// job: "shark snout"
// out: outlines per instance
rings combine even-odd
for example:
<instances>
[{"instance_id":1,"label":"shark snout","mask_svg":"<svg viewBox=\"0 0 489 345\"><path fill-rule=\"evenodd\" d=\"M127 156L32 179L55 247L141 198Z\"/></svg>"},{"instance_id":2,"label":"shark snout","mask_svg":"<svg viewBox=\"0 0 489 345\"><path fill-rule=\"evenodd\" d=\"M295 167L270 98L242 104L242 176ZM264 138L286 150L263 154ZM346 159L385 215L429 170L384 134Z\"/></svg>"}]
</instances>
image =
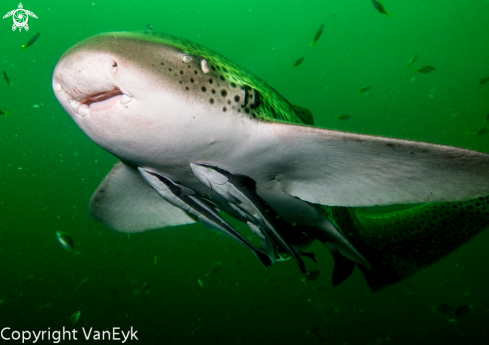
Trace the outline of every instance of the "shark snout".
<instances>
[{"instance_id":1,"label":"shark snout","mask_svg":"<svg viewBox=\"0 0 489 345\"><path fill-rule=\"evenodd\" d=\"M119 64L117 60L112 57L102 56L106 54L86 54L76 53L61 59L56 66L53 75L53 90L60 103L66 108L70 108L78 115L84 117L95 111L105 110L115 105L117 102L123 105L127 104L132 101L133 97L129 91L117 81L117 75L119 68Z\"/></svg>"}]
</instances>

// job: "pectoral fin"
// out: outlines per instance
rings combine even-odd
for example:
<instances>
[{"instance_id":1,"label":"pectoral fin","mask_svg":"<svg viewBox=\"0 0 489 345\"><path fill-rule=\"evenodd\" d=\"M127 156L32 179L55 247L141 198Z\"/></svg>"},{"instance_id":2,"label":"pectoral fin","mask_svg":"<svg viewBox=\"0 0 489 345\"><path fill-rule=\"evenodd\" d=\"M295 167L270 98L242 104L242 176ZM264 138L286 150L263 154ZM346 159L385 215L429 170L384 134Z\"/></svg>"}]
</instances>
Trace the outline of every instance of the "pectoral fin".
<instances>
[{"instance_id":1,"label":"pectoral fin","mask_svg":"<svg viewBox=\"0 0 489 345\"><path fill-rule=\"evenodd\" d=\"M140 175L137 170L122 162L118 162L109 173L99 186L92 196L89 206L89 212L92 217L98 221L117 231L126 232L138 232L172 226L182 225L196 222L186 212L170 204L158 195L154 190Z\"/></svg>"},{"instance_id":2,"label":"pectoral fin","mask_svg":"<svg viewBox=\"0 0 489 345\"><path fill-rule=\"evenodd\" d=\"M489 154L455 147L392 138L358 134L282 123L265 123L261 137L261 150L256 149L251 161L259 163L260 172L267 172L268 176L260 178L250 174L257 182L274 179L278 182L282 190L290 195L312 203L334 206L366 206L467 200L489 194Z\"/></svg>"}]
</instances>

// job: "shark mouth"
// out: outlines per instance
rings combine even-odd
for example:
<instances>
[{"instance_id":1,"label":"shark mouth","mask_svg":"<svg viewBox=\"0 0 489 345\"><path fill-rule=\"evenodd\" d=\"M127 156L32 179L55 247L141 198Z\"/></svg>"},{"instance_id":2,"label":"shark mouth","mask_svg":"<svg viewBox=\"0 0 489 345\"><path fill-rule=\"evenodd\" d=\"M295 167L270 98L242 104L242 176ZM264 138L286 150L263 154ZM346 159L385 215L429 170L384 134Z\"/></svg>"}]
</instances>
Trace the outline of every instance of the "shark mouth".
<instances>
[{"instance_id":1,"label":"shark mouth","mask_svg":"<svg viewBox=\"0 0 489 345\"><path fill-rule=\"evenodd\" d=\"M92 104L97 106L101 104L118 96L122 96L124 95L122 91L118 88L114 88L113 90L105 92L102 92L88 96L83 102L80 103L85 104L89 107L93 106L92 105Z\"/></svg>"},{"instance_id":2,"label":"shark mouth","mask_svg":"<svg viewBox=\"0 0 489 345\"><path fill-rule=\"evenodd\" d=\"M108 109L118 102L124 105L128 103L132 100L132 96L129 92L124 92L120 87L114 86L114 88L107 91L98 92L87 96L78 101L71 97L69 93L65 92L67 102L74 112L83 117L88 115L90 111L98 111ZM54 87L56 91L61 91L61 85L57 83Z\"/></svg>"}]
</instances>

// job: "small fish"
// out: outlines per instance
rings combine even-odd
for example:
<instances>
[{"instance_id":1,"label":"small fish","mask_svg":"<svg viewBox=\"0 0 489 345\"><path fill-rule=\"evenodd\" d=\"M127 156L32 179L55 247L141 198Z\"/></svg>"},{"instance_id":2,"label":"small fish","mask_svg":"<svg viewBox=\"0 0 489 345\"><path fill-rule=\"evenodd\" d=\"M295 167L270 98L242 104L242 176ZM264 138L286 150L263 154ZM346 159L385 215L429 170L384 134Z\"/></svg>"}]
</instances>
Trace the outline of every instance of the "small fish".
<instances>
[{"instance_id":1,"label":"small fish","mask_svg":"<svg viewBox=\"0 0 489 345\"><path fill-rule=\"evenodd\" d=\"M3 71L4 78L6 81L9 87L11 86L9 78L6 71Z\"/></svg>"},{"instance_id":2,"label":"small fish","mask_svg":"<svg viewBox=\"0 0 489 345\"><path fill-rule=\"evenodd\" d=\"M85 279L82 279L76 288L76 290L78 290L83 287L88 283L88 278L83 278Z\"/></svg>"},{"instance_id":3,"label":"small fish","mask_svg":"<svg viewBox=\"0 0 489 345\"><path fill-rule=\"evenodd\" d=\"M40 33L37 33L32 37L31 38L26 45L22 45L21 51L28 47L29 47L36 42L37 38L38 39L40 35Z\"/></svg>"},{"instance_id":4,"label":"small fish","mask_svg":"<svg viewBox=\"0 0 489 345\"><path fill-rule=\"evenodd\" d=\"M199 278L198 281L197 281L200 287L203 287L203 283Z\"/></svg>"},{"instance_id":5,"label":"small fish","mask_svg":"<svg viewBox=\"0 0 489 345\"><path fill-rule=\"evenodd\" d=\"M417 54L415 54L409 61L406 67L408 68L414 64L416 62L417 58Z\"/></svg>"},{"instance_id":6,"label":"small fish","mask_svg":"<svg viewBox=\"0 0 489 345\"><path fill-rule=\"evenodd\" d=\"M4 115L6 118L7 116L10 112L9 111L5 111L5 112L0 109L0 115Z\"/></svg>"},{"instance_id":7,"label":"small fish","mask_svg":"<svg viewBox=\"0 0 489 345\"><path fill-rule=\"evenodd\" d=\"M372 87L373 86L365 86L367 87L363 87L360 91L359 89L358 94L365 93L369 91Z\"/></svg>"},{"instance_id":8,"label":"small fish","mask_svg":"<svg viewBox=\"0 0 489 345\"><path fill-rule=\"evenodd\" d=\"M480 85L481 85L485 84L489 82L489 75L488 77L482 78L480 81Z\"/></svg>"},{"instance_id":9,"label":"small fish","mask_svg":"<svg viewBox=\"0 0 489 345\"><path fill-rule=\"evenodd\" d=\"M146 26L147 30L154 31L154 30L150 24L146 24Z\"/></svg>"},{"instance_id":10,"label":"small fish","mask_svg":"<svg viewBox=\"0 0 489 345\"><path fill-rule=\"evenodd\" d=\"M319 40L323 32L324 28L324 24L321 24L318 30L315 35L313 42L311 43L310 44L311 47L314 47L315 43Z\"/></svg>"},{"instance_id":11,"label":"small fish","mask_svg":"<svg viewBox=\"0 0 489 345\"><path fill-rule=\"evenodd\" d=\"M226 235L253 252L254 255L259 259L262 264L266 267L272 264L271 258L265 253L257 249L244 237L228 223L220 217L218 211L212 203L196 196L194 191L184 186L174 182L167 177L159 173L146 168L137 168L144 179L155 189L158 194L171 204L181 208L183 207L187 212L201 220L204 226L217 231Z\"/></svg>"},{"instance_id":12,"label":"small fish","mask_svg":"<svg viewBox=\"0 0 489 345\"><path fill-rule=\"evenodd\" d=\"M307 276L306 274L306 278L300 280L303 282L308 282L316 280L319 276L320 275L320 271L318 270L311 270Z\"/></svg>"},{"instance_id":13,"label":"small fish","mask_svg":"<svg viewBox=\"0 0 489 345\"><path fill-rule=\"evenodd\" d=\"M385 11L384 7L383 6L380 2L376 0L372 0L372 3L375 8L379 13L384 14L386 14L389 18L391 15L391 14Z\"/></svg>"},{"instance_id":14,"label":"small fish","mask_svg":"<svg viewBox=\"0 0 489 345\"><path fill-rule=\"evenodd\" d=\"M477 136L479 136L485 134L489 132L489 129L485 128L482 128L474 134Z\"/></svg>"},{"instance_id":15,"label":"small fish","mask_svg":"<svg viewBox=\"0 0 489 345\"><path fill-rule=\"evenodd\" d=\"M24 286L30 284L33 280L34 276L33 274L29 274L24 280L23 284Z\"/></svg>"},{"instance_id":16,"label":"small fish","mask_svg":"<svg viewBox=\"0 0 489 345\"><path fill-rule=\"evenodd\" d=\"M341 120L347 120L351 118L351 116L346 114L341 115L337 116L334 118Z\"/></svg>"},{"instance_id":17,"label":"small fish","mask_svg":"<svg viewBox=\"0 0 489 345\"><path fill-rule=\"evenodd\" d=\"M447 321L453 322L457 322L462 320L466 318L468 315L472 307L471 305L465 305L458 307L455 312L455 317L454 319L450 319Z\"/></svg>"},{"instance_id":18,"label":"small fish","mask_svg":"<svg viewBox=\"0 0 489 345\"><path fill-rule=\"evenodd\" d=\"M454 308L450 305L445 303L441 303L432 308L432 312L436 311L444 314L448 314L452 312Z\"/></svg>"},{"instance_id":19,"label":"small fish","mask_svg":"<svg viewBox=\"0 0 489 345\"><path fill-rule=\"evenodd\" d=\"M59 242L65 250L70 251L76 254L81 254L81 253L75 250L75 246L73 238L71 237L67 234L63 232L59 231L58 230L56 234Z\"/></svg>"},{"instance_id":20,"label":"small fish","mask_svg":"<svg viewBox=\"0 0 489 345\"><path fill-rule=\"evenodd\" d=\"M68 321L72 329L73 328L79 320L81 313L81 311L77 311L70 316Z\"/></svg>"},{"instance_id":21,"label":"small fish","mask_svg":"<svg viewBox=\"0 0 489 345\"><path fill-rule=\"evenodd\" d=\"M299 66L304 60L304 57L299 58L297 61L296 61L294 65L292 65L292 68Z\"/></svg>"},{"instance_id":22,"label":"small fish","mask_svg":"<svg viewBox=\"0 0 489 345\"><path fill-rule=\"evenodd\" d=\"M154 265L157 265L157 256L154 257L154 263L153 261Z\"/></svg>"},{"instance_id":23,"label":"small fish","mask_svg":"<svg viewBox=\"0 0 489 345\"><path fill-rule=\"evenodd\" d=\"M215 262L211 269L206 275L207 276L215 275L221 270L222 262Z\"/></svg>"},{"instance_id":24,"label":"small fish","mask_svg":"<svg viewBox=\"0 0 489 345\"><path fill-rule=\"evenodd\" d=\"M47 303L43 305L39 305L38 308L40 310L47 309L51 307L52 305L52 303L48 303L50 302Z\"/></svg>"},{"instance_id":25,"label":"small fish","mask_svg":"<svg viewBox=\"0 0 489 345\"><path fill-rule=\"evenodd\" d=\"M431 66L425 66L418 69L415 69L415 72L424 73L429 73L435 70L435 68Z\"/></svg>"}]
</instances>

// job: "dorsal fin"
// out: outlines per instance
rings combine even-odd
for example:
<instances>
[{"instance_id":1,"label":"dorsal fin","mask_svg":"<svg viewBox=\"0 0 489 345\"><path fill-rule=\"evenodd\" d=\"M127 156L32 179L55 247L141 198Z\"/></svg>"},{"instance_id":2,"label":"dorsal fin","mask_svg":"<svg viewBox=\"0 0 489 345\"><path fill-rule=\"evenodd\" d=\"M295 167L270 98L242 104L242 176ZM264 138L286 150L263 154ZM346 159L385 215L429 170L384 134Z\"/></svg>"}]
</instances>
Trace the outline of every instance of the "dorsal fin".
<instances>
[{"instance_id":1,"label":"dorsal fin","mask_svg":"<svg viewBox=\"0 0 489 345\"><path fill-rule=\"evenodd\" d=\"M311 125L311 126L314 125L314 120L312 112L310 110L297 105L293 105L293 106L302 119L304 124Z\"/></svg>"}]
</instances>

